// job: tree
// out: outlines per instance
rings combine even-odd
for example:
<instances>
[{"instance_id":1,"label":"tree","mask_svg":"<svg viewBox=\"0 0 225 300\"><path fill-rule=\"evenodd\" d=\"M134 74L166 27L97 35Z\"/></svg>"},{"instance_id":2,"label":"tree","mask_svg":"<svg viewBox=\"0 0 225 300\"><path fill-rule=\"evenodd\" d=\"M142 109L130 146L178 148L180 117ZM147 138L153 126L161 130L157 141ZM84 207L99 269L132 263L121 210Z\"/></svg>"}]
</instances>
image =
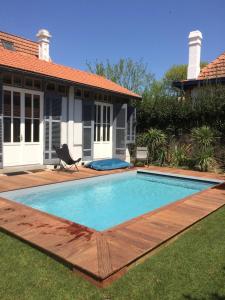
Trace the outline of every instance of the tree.
<instances>
[{"instance_id":1,"label":"tree","mask_svg":"<svg viewBox=\"0 0 225 300\"><path fill-rule=\"evenodd\" d=\"M179 93L179 89L178 91L177 88L173 87L173 82L175 81L179 81L186 80L187 78L187 71L188 65L186 64L181 64L179 65L173 65L170 69L166 71L163 77L164 87L166 89L167 93L173 93L171 94L177 93L175 94ZM201 62L201 66L200 64L201 69L207 65L207 62Z\"/></svg>"},{"instance_id":2,"label":"tree","mask_svg":"<svg viewBox=\"0 0 225 300\"><path fill-rule=\"evenodd\" d=\"M166 71L163 77L164 80L171 83L174 81L181 81L187 79L187 71L188 65L186 64L181 64L179 65L173 65L170 69ZM201 62L201 69L207 65L207 62Z\"/></svg>"},{"instance_id":3,"label":"tree","mask_svg":"<svg viewBox=\"0 0 225 300\"><path fill-rule=\"evenodd\" d=\"M108 60L105 62L101 62L95 61L94 63L86 62L89 71L98 75L103 76L119 84L128 89L140 94L144 93L144 91L149 90L152 84L154 77L152 73L148 71L147 63L146 65L142 59L138 61L134 61L130 58L121 58L117 63L113 64Z\"/></svg>"}]
</instances>

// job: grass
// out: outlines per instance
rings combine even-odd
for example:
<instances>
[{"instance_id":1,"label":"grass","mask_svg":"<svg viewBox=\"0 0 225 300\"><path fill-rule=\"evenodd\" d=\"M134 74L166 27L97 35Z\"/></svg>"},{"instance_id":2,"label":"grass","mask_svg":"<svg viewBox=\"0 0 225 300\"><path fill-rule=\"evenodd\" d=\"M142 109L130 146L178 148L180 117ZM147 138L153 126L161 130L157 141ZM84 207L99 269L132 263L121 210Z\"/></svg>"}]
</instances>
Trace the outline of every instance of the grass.
<instances>
[{"instance_id":1,"label":"grass","mask_svg":"<svg viewBox=\"0 0 225 300\"><path fill-rule=\"evenodd\" d=\"M64 299L62 300L71 299L127 299L131 300L140 299L167 299L165 300L174 299L203 300L207 299L216 300L225 300L225 208L222 208L193 227L175 241L141 264L133 268L123 277L114 283L110 287L101 290L94 287L86 281L75 275L64 266L46 255L25 244L20 241L0 232L0 299L14 299L18 300L35 299Z\"/></svg>"}]
</instances>

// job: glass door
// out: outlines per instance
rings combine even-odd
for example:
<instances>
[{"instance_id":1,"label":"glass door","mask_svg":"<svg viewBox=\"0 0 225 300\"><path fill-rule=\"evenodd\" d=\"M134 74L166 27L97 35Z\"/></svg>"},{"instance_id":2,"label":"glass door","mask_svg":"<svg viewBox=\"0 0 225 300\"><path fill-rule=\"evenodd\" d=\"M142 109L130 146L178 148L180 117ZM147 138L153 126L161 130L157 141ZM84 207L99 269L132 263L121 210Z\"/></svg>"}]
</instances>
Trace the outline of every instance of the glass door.
<instances>
[{"instance_id":1,"label":"glass door","mask_svg":"<svg viewBox=\"0 0 225 300\"><path fill-rule=\"evenodd\" d=\"M21 93L17 92L13 92L8 90L4 90L3 95L3 113L4 117L3 121L4 131L4 143L19 143L21 138L21 134L20 136L21 130Z\"/></svg>"},{"instance_id":2,"label":"glass door","mask_svg":"<svg viewBox=\"0 0 225 300\"><path fill-rule=\"evenodd\" d=\"M24 131L24 142L27 143L39 143L40 141L40 95L25 93L25 111L24 122L25 126Z\"/></svg>"},{"instance_id":3,"label":"glass door","mask_svg":"<svg viewBox=\"0 0 225 300\"><path fill-rule=\"evenodd\" d=\"M94 132L94 142L110 142L111 136L110 136L111 116L111 105L107 104L95 104L95 110L94 115L95 113Z\"/></svg>"},{"instance_id":4,"label":"glass door","mask_svg":"<svg viewBox=\"0 0 225 300\"><path fill-rule=\"evenodd\" d=\"M104 158L108 158L112 157L112 106L111 104L103 103L96 103L94 109L94 159Z\"/></svg>"},{"instance_id":5,"label":"glass door","mask_svg":"<svg viewBox=\"0 0 225 300\"><path fill-rule=\"evenodd\" d=\"M4 138L3 150L4 166L12 166L30 164L42 163L41 158L43 158L43 149L41 149L42 141L41 142L42 118L43 97L41 92L36 92L13 88L6 88L3 92L3 116Z\"/></svg>"}]
</instances>

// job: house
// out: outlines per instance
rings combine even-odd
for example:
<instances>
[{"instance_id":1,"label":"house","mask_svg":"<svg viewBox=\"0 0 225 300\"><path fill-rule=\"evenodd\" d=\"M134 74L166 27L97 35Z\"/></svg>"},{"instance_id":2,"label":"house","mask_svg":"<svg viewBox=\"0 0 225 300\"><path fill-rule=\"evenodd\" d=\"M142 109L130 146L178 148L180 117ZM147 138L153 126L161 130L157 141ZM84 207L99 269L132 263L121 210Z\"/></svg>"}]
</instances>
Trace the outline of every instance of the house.
<instances>
[{"instance_id":1,"label":"house","mask_svg":"<svg viewBox=\"0 0 225 300\"><path fill-rule=\"evenodd\" d=\"M64 143L68 144L71 154L75 158L81 157L83 162L92 160L116 157L129 160L128 144L135 141L135 111L130 102L142 100L140 96L117 84L100 76L54 63L50 57L50 33L46 30L39 30L37 35L38 41L33 41L0 31L0 167L4 168L12 166L43 165L53 165L58 161L52 145L59 146Z\"/></svg>"},{"instance_id":2,"label":"house","mask_svg":"<svg viewBox=\"0 0 225 300\"><path fill-rule=\"evenodd\" d=\"M187 80L174 82L173 86L183 90L186 94L190 93L191 95L195 94L197 88L210 84L210 85L221 84L225 84L225 51L220 55L213 61L200 70L201 54L202 34L199 30L190 32L189 37L189 55L187 76Z\"/></svg>"}]
</instances>

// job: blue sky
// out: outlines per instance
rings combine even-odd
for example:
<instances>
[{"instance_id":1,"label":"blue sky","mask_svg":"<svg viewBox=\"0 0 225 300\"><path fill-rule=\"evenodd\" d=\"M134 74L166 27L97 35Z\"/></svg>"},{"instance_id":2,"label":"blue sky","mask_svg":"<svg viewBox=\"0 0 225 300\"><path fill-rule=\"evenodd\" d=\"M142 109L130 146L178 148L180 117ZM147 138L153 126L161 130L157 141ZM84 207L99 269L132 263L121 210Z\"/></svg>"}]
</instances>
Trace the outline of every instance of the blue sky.
<instances>
[{"instance_id":1,"label":"blue sky","mask_svg":"<svg viewBox=\"0 0 225 300\"><path fill-rule=\"evenodd\" d=\"M139 0L89 0L71 1L67 0L61 1L44 0L33 1L29 0L2 1L0 13L0 30L23 36L30 39L36 39L35 35L40 28L47 28L52 33L51 50L51 57L55 62L86 70L86 61L104 60L108 59L115 63L120 57L129 57L135 60L142 58L148 65L149 70L155 74L157 78L161 77L166 70L173 64L187 63L188 55L187 37L191 30L200 30L203 34L202 60L209 62L225 50L225 0L191 0L187 1L179 0L159 0L155 1Z\"/></svg>"}]
</instances>

